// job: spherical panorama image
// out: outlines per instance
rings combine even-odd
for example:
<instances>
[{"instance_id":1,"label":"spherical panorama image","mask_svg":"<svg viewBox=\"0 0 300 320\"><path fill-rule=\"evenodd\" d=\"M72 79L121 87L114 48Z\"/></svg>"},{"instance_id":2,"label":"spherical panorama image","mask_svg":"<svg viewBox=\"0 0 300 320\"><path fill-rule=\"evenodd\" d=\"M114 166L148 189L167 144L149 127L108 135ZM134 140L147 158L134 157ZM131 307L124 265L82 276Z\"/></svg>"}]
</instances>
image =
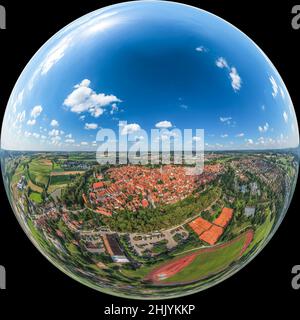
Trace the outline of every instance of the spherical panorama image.
<instances>
[{"instance_id":1,"label":"spherical panorama image","mask_svg":"<svg viewBox=\"0 0 300 320\"><path fill-rule=\"evenodd\" d=\"M213 286L237 272L259 253L278 228L289 206L297 180L299 135L294 107L285 85L272 63L253 41L235 27L215 15L187 5L164 1L135 1L110 6L83 16L54 35L34 56L23 71L14 88L8 103L2 127L1 146L2 171L8 197L16 217L29 238L43 255L58 268L81 283L105 293L135 299L165 299L191 294Z\"/></svg>"}]
</instances>

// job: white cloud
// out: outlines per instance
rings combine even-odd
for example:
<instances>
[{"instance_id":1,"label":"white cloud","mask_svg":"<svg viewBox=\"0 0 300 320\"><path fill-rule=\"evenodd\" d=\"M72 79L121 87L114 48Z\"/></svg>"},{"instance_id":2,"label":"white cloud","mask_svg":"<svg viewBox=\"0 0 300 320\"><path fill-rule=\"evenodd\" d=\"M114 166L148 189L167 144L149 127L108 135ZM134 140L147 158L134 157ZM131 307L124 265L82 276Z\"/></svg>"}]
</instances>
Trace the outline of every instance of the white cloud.
<instances>
[{"instance_id":1,"label":"white cloud","mask_svg":"<svg viewBox=\"0 0 300 320\"><path fill-rule=\"evenodd\" d=\"M157 123L156 123L155 127L158 128L168 128L172 127L172 123L169 121L161 121Z\"/></svg>"},{"instance_id":2,"label":"white cloud","mask_svg":"<svg viewBox=\"0 0 300 320\"><path fill-rule=\"evenodd\" d=\"M91 108L89 111L93 117L98 118L100 116L104 113L104 110L101 108Z\"/></svg>"},{"instance_id":3,"label":"white cloud","mask_svg":"<svg viewBox=\"0 0 300 320\"><path fill-rule=\"evenodd\" d=\"M41 135L41 139L44 140L48 138L44 135Z\"/></svg>"},{"instance_id":4,"label":"white cloud","mask_svg":"<svg viewBox=\"0 0 300 320\"><path fill-rule=\"evenodd\" d=\"M265 110L265 105L262 105L261 108L264 112Z\"/></svg>"},{"instance_id":5,"label":"white cloud","mask_svg":"<svg viewBox=\"0 0 300 320\"><path fill-rule=\"evenodd\" d=\"M187 110L188 108L188 106L184 104L182 104L181 103L180 108Z\"/></svg>"},{"instance_id":6,"label":"white cloud","mask_svg":"<svg viewBox=\"0 0 300 320\"><path fill-rule=\"evenodd\" d=\"M42 62L41 67L41 74L43 75L47 74L52 67L64 57L66 51L69 47L71 43L71 37L64 37L47 55L44 61Z\"/></svg>"},{"instance_id":7,"label":"white cloud","mask_svg":"<svg viewBox=\"0 0 300 320\"><path fill-rule=\"evenodd\" d=\"M68 143L72 144L76 142L75 141L74 139L66 139L65 142Z\"/></svg>"},{"instance_id":8,"label":"white cloud","mask_svg":"<svg viewBox=\"0 0 300 320\"><path fill-rule=\"evenodd\" d=\"M81 144L83 146L87 146L88 144L88 142L82 141Z\"/></svg>"},{"instance_id":9,"label":"white cloud","mask_svg":"<svg viewBox=\"0 0 300 320\"><path fill-rule=\"evenodd\" d=\"M229 76L231 80L231 84L235 92L241 89L242 80L237 70L234 66L230 67L229 66L227 62L224 57L219 57L216 61L216 66L222 69L224 69L224 68L229 70Z\"/></svg>"},{"instance_id":10,"label":"white cloud","mask_svg":"<svg viewBox=\"0 0 300 320\"><path fill-rule=\"evenodd\" d=\"M227 61L222 57L219 57L216 61L216 63L217 67L222 68L229 68Z\"/></svg>"},{"instance_id":11,"label":"white cloud","mask_svg":"<svg viewBox=\"0 0 300 320\"><path fill-rule=\"evenodd\" d=\"M112 107L110 113L112 115L118 111L118 107L115 102L114 104L113 102Z\"/></svg>"},{"instance_id":12,"label":"white cloud","mask_svg":"<svg viewBox=\"0 0 300 320\"><path fill-rule=\"evenodd\" d=\"M246 143L249 144L253 145L252 144L254 143L252 139L246 139Z\"/></svg>"},{"instance_id":13,"label":"white cloud","mask_svg":"<svg viewBox=\"0 0 300 320\"><path fill-rule=\"evenodd\" d=\"M131 134L137 132L141 129L140 125L139 125L135 123L131 124L123 125L121 131L121 135L126 135Z\"/></svg>"},{"instance_id":14,"label":"white cloud","mask_svg":"<svg viewBox=\"0 0 300 320\"><path fill-rule=\"evenodd\" d=\"M42 106L38 105L34 107L31 112L31 117L35 119L40 115L43 110Z\"/></svg>"},{"instance_id":15,"label":"white cloud","mask_svg":"<svg viewBox=\"0 0 300 320\"><path fill-rule=\"evenodd\" d=\"M53 144L57 144L61 141L61 137L59 136L55 136L51 138L52 145Z\"/></svg>"},{"instance_id":16,"label":"white cloud","mask_svg":"<svg viewBox=\"0 0 300 320\"><path fill-rule=\"evenodd\" d=\"M31 136L32 135L31 132L25 131L24 134L26 138L27 136L27 138Z\"/></svg>"},{"instance_id":17,"label":"white cloud","mask_svg":"<svg viewBox=\"0 0 300 320\"><path fill-rule=\"evenodd\" d=\"M52 127L58 127L59 125L58 121L54 119L53 119L50 124Z\"/></svg>"},{"instance_id":18,"label":"white cloud","mask_svg":"<svg viewBox=\"0 0 300 320\"><path fill-rule=\"evenodd\" d=\"M59 130L54 129L48 132L49 136L53 137L58 136L59 136L60 132Z\"/></svg>"},{"instance_id":19,"label":"white cloud","mask_svg":"<svg viewBox=\"0 0 300 320\"><path fill-rule=\"evenodd\" d=\"M237 137L244 137L244 133L240 133L235 136Z\"/></svg>"},{"instance_id":20,"label":"white cloud","mask_svg":"<svg viewBox=\"0 0 300 320\"><path fill-rule=\"evenodd\" d=\"M221 138L227 138L228 136L228 134L223 134L222 133Z\"/></svg>"},{"instance_id":21,"label":"white cloud","mask_svg":"<svg viewBox=\"0 0 300 320\"><path fill-rule=\"evenodd\" d=\"M208 51L204 46L200 46L195 49L197 52L207 52Z\"/></svg>"},{"instance_id":22,"label":"white cloud","mask_svg":"<svg viewBox=\"0 0 300 320\"><path fill-rule=\"evenodd\" d=\"M41 135L37 133L33 133L32 136L38 139L40 136Z\"/></svg>"},{"instance_id":23,"label":"white cloud","mask_svg":"<svg viewBox=\"0 0 300 320\"><path fill-rule=\"evenodd\" d=\"M27 125L28 125L32 126L36 124L36 120L35 119L31 119L27 121Z\"/></svg>"},{"instance_id":24,"label":"white cloud","mask_svg":"<svg viewBox=\"0 0 300 320\"><path fill-rule=\"evenodd\" d=\"M278 86L273 76L269 77L269 79L272 85L272 96L275 98L277 96L279 87Z\"/></svg>"},{"instance_id":25,"label":"white cloud","mask_svg":"<svg viewBox=\"0 0 300 320\"><path fill-rule=\"evenodd\" d=\"M95 123L86 123L85 125L85 129L88 130L94 130L98 128L98 125Z\"/></svg>"},{"instance_id":26,"label":"white cloud","mask_svg":"<svg viewBox=\"0 0 300 320\"><path fill-rule=\"evenodd\" d=\"M70 139L72 139L72 134L70 133L71 134L67 134L65 137L65 138Z\"/></svg>"},{"instance_id":27,"label":"white cloud","mask_svg":"<svg viewBox=\"0 0 300 320\"><path fill-rule=\"evenodd\" d=\"M193 139L193 141L201 141L201 138L197 136L194 136Z\"/></svg>"},{"instance_id":28,"label":"white cloud","mask_svg":"<svg viewBox=\"0 0 300 320\"><path fill-rule=\"evenodd\" d=\"M281 86L280 89L280 93L282 98L284 99L285 98L285 94L283 89L282 88Z\"/></svg>"},{"instance_id":29,"label":"white cloud","mask_svg":"<svg viewBox=\"0 0 300 320\"><path fill-rule=\"evenodd\" d=\"M229 75L231 79L231 84L234 90L235 91L240 90L242 81L235 67L232 67L230 72Z\"/></svg>"},{"instance_id":30,"label":"white cloud","mask_svg":"<svg viewBox=\"0 0 300 320\"><path fill-rule=\"evenodd\" d=\"M17 114L16 121L17 124L18 122L21 123L25 121L25 118L26 114L25 110Z\"/></svg>"},{"instance_id":31,"label":"white cloud","mask_svg":"<svg viewBox=\"0 0 300 320\"><path fill-rule=\"evenodd\" d=\"M267 122L265 125L261 126L258 127L259 132L264 133L262 132L267 132L269 129L269 125Z\"/></svg>"},{"instance_id":32,"label":"white cloud","mask_svg":"<svg viewBox=\"0 0 300 320\"><path fill-rule=\"evenodd\" d=\"M221 122L227 122L225 123L230 124L230 122L232 119L232 117L221 117L219 118Z\"/></svg>"},{"instance_id":33,"label":"white cloud","mask_svg":"<svg viewBox=\"0 0 300 320\"><path fill-rule=\"evenodd\" d=\"M288 120L288 115L284 110L283 115L284 120L287 124Z\"/></svg>"},{"instance_id":34,"label":"white cloud","mask_svg":"<svg viewBox=\"0 0 300 320\"><path fill-rule=\"evenodd\" d=\"M19 92L14 102L13 103L13 112L16 113L17 107L22 104L24 95L24 90L23 90Z\"/></svg>"},{"instance_id":35,"label":"white cloud","mask_svg":"<svg viewBox=\"0 0 300 320\"><path fill-rule=\"evenodd\" d=\"M85 115L83 115L78 118L82 121L85 120Z\"/></svg>"},{"instance_id":36,"label":"white cloud","mask_svg":"<svg viewBox=\"0 0 300 320\"><path fill-rule=\"evenodd\" d=\"M87 78L80 83L76 85L72 93L65 99L64 104L66 106L73 112L77 113L86 112L86 111L90 112L93 117L99 117L103 112L103 107L107 106L113 103L121 102L120 99L113 95L107 95L103 93L98 94L89 87L91 82Z\"/></svg>"}]
</instances>

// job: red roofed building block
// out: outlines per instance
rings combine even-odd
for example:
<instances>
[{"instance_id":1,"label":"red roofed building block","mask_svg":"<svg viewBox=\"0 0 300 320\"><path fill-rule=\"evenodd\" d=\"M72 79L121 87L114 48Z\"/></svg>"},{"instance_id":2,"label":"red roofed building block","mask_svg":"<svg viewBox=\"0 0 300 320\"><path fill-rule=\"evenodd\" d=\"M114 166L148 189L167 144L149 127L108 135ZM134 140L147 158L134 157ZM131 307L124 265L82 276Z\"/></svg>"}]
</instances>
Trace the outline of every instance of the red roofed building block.
<instances>
[{"instance_id":1,"label":"red roofed building block","mask_svg":"<svg viewBox=\"0 0 300 320\"><path fill-rule=\"evenodd\" d=\"M200 235L199 238L200 239L207 243L211 245L213 245L216 243L223 233L223 228L215 225L214 224L211 228Z\"/></svg>"},{"instance_id":2,"label":"red roofed building block","mask_svg":"<svg viewBox=\"0 0 300 320\"><path fill-rule=\"evenodd\" d=\"M143 199L141 203L144 208L148 207L149 203L147 199Z\"/></svg>"},{"instance_id":3,"label":"red roofed building block","mask_svg":"<svg viewBox=\"0 0 300 320\"><path fill-rule=\"evenodd\" d=\"M100 181L100 182L93 183L93 189L96 190L104 186L103 182Z\"/></svg>"},{"instance_id":4,"label":"red roofed building block","mask_svg":"<svg viewBox=\"0 0 300 320\"><path fill-rule=\"evenodd\" d=\"M111 216L112 214L113 213L109 211L104 208L100 207L97 207L96 211L95 209L96 212L106 216Z\"/></svg>"},{"instance_id":5,"label":"red roofed building block","mask_svg":"<svg viewBox=\"0 0 300 320\"><path fill-rule=\"evenodd\" d=\"M212 224L208 221L200 217L196 219L189 223L189 225L194 231L197 235L201 235L202 233L210 228L211 228Z\"/></svg>"},{"instance_id":6,"label":"red roofed building block","mask_svg":"<svg viewBox=\"0 0 300 320\"><path fill-rule=\"evenodd\" d=\"M233 216L233 209L224 207L222 210L222 212L220 214L213 222L215 225L225 228L231 220Z\"/></svg>"}]
</instances>

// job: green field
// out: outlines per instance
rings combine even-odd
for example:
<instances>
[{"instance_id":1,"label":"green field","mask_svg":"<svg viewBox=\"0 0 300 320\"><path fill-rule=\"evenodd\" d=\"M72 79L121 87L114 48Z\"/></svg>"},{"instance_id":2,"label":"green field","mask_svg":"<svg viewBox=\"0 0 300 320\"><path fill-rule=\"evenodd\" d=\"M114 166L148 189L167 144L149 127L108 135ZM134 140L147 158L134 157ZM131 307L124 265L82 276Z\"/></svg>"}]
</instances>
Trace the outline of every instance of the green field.
<instances>
[{"instance_id":1,"label":"green field","mask_svg":"<svg viewBox=\"0 0 300 320\"><path fill-rule=\"evenodd\" d=\"M39 158L35 159L33 159L29 164L28 173L32 182L33 182L39 186L47 186L52 168L52 162L48 160Z\"/></svg>"},{"instance_id":2,"label":"green field","mask_svg":"<svg viewBox=\"0 0 300 320\"><path fill-rule=\"evenodd\" d=\"M274 218L271 222L270 217L271 216L268 216L265 222L256 229L253 240L247 249L245 253L247 253L256 245L265 240L271 231L274 222Z\"/></svg>"},{"instance_id":3,"label":"green field","mask_svg":"<svg viewBox=\"0 0 300 320\"><path fill-rule=\"evenodd\" d=\"M50 185L61 185L68 184L72 179L72 175L61 175L59 176L51 176ZM74 179L74 176L73 177Z\"/></svg>"},{"instance_id":4,"label":"green field","mask_svg":"<svg viewBox=\"0 0 300 320\"><path fill-rule=\"evenodd\" d=\"M41 194L36 192L32 192L29 197L30 199L36 203L40 204L40 202L41 204L43 200L42 199Z\"/></svg>"}]
</instances>

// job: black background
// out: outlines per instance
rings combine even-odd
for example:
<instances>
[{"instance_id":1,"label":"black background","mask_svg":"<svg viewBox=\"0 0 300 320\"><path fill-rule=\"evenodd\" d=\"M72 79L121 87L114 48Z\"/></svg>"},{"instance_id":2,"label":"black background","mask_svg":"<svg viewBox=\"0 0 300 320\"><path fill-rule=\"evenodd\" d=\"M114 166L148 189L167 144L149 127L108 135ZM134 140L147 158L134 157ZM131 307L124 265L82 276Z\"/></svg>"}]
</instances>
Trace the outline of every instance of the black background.
<instances>
[{"instance_id":1,"label":"black background","mask_svg":"<svg viewBox=\"0 0 300 320\"><path fill-rule=\"evenodd\" d=\"M151 303L162 304L196 304L196 310L190 318L199 318L208 314L213 319L219 316L241 317L248 316L262 317L263 313L269 317L278 315L279 310L284 310L286 319L297 310L300 299L300 290L293 290L291 286L291 269L296 264L300 264L299 204L296 192L286 217L275 236L263 251L249 264L235 275L220 284L205 291L183 298L161 301L142 302L118 298L100 293L78 283L61 272L44 258L34 247L19 226L8 203L1 180L0 193L0 264L5 266L7 273L7 290L0 290L0 318L4 309L8 306L8 302L14 303L9 309L11 318L16 313L33 318L47 315L60 317L62 313L58 308L63 308L66 315L76 314L82 310L86 317L93 316L94 320L104 317L104 307L113 303L117 306L146 306ZM0 115L2 119L9 96L18 77L27 63L38 49L53 35L63 27L86 13L116 2L90 0L80 1L61 0L57 1L11 1L7 2L0 0L0 4L5 6L7 11L7 30L0 30ZM289 91L298 115L300 106L299 79L300 65L300 30L293 30L291 26L291 10L293 6L300 3L282 0L275 3L271 1L257 1L209 0L211 1L184 2L211 12L230 22L251 37L271 60L281 75ZM238 309L238 305L243 309L242 314ZM38 312L38 308L42 308L43 314ZM162 318L153 316L156 320Z\"/></svg>"}]
</instances>

